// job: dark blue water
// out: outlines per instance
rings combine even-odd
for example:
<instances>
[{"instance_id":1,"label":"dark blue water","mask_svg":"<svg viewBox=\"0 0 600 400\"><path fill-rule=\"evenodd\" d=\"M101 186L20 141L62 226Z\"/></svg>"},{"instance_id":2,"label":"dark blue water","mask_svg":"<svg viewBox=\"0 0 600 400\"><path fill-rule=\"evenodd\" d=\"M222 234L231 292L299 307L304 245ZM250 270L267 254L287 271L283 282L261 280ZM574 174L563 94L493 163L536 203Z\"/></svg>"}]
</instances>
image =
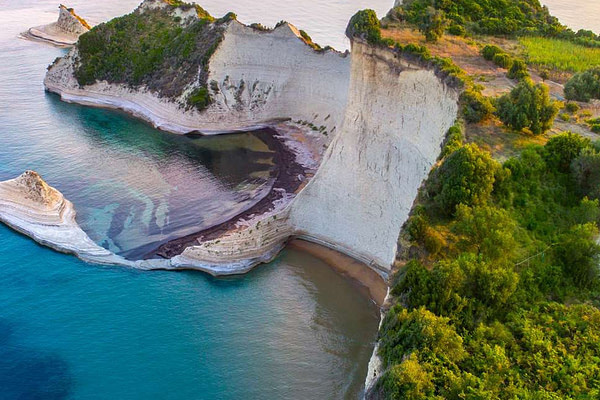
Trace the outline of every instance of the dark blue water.
<instances>
[{"instance_id":1,"label":"dark blue water","mask_svg":"<svg viewBox=\"0 0 600 400\"><path fill-rule=\"evenodd\" d=\"M0 399L312 399L356 397L360 394L377 329L377 308L357 291L355 286L322 263L306 254L286 250L277 260L241 277L215 279L201 273L147 272L89 265L42 247L0 225ZM95 241L115 251L130 256L146 246L213 224L252 204L261 189L268 186L273 153L252 134L194 140L160 132L117 112L66 104L43 92L42 81L46 66L65 50L16 39L17 34L31 26L55 20L58 4L50 1L1 1L0 6L0 180L11 178L28 169L34 169L75 203L79 223ZM69 4L97 22L132 9L138 1L75 1Z\"/></svg>"}]
</instances>

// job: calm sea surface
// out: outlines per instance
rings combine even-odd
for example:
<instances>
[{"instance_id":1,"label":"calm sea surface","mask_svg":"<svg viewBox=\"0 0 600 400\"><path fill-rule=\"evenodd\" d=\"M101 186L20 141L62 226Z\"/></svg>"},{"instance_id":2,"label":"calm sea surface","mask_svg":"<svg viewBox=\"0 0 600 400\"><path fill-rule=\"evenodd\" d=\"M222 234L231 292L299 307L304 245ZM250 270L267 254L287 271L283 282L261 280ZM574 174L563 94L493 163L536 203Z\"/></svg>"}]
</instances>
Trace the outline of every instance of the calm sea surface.
<instances>
[{"instance_id":1,"label":"calm sea surface","mask_svg":"<svg viewBox=\"0 0 600 400\"><path fill-rule=\"evenodd\" d=\"M57 254L0 225L0 399L321 399L359 396L377 330L377 308L350 283L321 262L305 254L286 250L277 260L241 277L214 279L202 273L145 272L88 265L68 255ZM159 132L121 113L61 103L56 96L43 93L42 79L47 65L66 51L15 38L28 27L56 20L58 1L0 0L0 181L33 168L75 203L79 222L95 241L118 253L134 257L147 246L211 225L250 206L268 185L273 153L252 134L202 139L192 139ZM223 2L215 0L202 4L216 16L234 10L243 22L260 22L271 25L285 18L311 33L316 42L346 49L343 33L347 20L365 1L303 1ZM94 24L130 11L138 4L132 0L80 1L67 3ZM389 6L388 1L366 2L382 15Z\"/></svg>"}]
</instances>

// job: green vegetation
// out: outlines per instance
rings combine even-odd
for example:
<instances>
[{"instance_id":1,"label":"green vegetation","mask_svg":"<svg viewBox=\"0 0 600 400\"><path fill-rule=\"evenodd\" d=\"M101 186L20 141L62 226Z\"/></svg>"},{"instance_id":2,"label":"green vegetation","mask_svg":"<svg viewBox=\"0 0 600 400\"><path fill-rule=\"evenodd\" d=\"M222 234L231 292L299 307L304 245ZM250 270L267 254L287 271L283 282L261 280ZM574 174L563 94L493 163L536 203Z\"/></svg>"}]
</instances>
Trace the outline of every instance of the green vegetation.
<instances>
[{"instance_id":1,"label":"green vegetation","mask_svg":"<svg viewBox=\"0 0 600 400\"><path fill-rule=\"evenodd\" d=\"M488 97L482 95L480 90L468 89L461 94L462 115L468 123L475 123L483 121L491 116L495 110L495 109L491 101Z\"/></svg>"},{"instance_id":2,"label":"green vegetation","mask_svg":"<svg viewBox=\"0 0 600 400\"><path fill-rule=\"evenodd\" d=\"M492 190L495 178L495 173L498 167L496 162L491 158L490 154L479 149L475 143L460 147L447 157L441 167L436 170L428 184L428 191L431 197L435 199L434 204L444 215L452 215L459 204L475 205L485 203L490 195Z\"/></svg>"},{"instance_id":3,"label":"green vegetation","mask_svg":"<svg viewBox=\"0 0 600 400\"><path fill-rule=\"evenodd\" d=\"M402 5L394 10L395 17L418 26L425 16L431 12L430 7L439 12L439 18L446 19L451 26L462 26L466 31L480 34L505 35L527 33L559 34L566 30L556 19L550 16L547 10L541 6L538 0L496 0L492 1L458 0L451 1L433 0L405 0Z\"/></svg>"},{"instance_id":4,"label":"green vegetation","mask_svg":"<svg viewBox=\"0 0 600 400\"><path fill-rule=\"evenodd\" d=\"M600 48L588 48L568 40L543 37L534 37L527 36L519 38L519 43L524 47L528 63L555 70L573 72L580 72L595 66L600 66Z\"/></svg>"},{"instance_id":5,"label":"green vegetation","mask_svg":"<svg viewBox=\"0 0 600 400\"><path fill-rule=\"evenodd\" d=\"M358 11L350 20L346 30L346 35L351 38L354 37L359 37L371 44L380 44L382 40L381 35L381 27L380 22L374 10L368 9Z\"/></svg>"},{"instance_id":6,"label":"green vegetation","mask_svg":"<svg viewBox=\"0 0 600 400\"><path fill-rule=\"evenodd\" d=\"M502 96L496 101L497 115L504 124L518 131L526 129L530 131L534 134L541 134L551 128L554 119L559 110L558 104L554 101L550 99L548 88L545 84L535 84L529 79L524 79L509 93Z\"/></svg>"},{"instance_id":7,"label":"green vegetation","mask_svg":"<svg viewBox=\"0 0 600 400\"><path fill-rule=\"evenodd\" d=\"M511 79L513 79L520 80L524 78L529 77L529 73L525 62L517 59L513 61L511 66L507 74L507 76Z\"/></svg>"},{"instance_id":8,"label":"green vegetation","mask_svg":"<svg viewBox=\"0 0 600 400\"><path fill-rule=\"evenodd\" d=\"M206 64L222 38L222 20L216 21L202 9L196 6L178 1L170 1L171 7L195 8L200 19L185 23L163 10L157 9L137 10L132 13L99 25L80 37L78 44L78 60L75 70L75 76L78 82L82 86L105 80L110 83L124 84L134 88L144 86L159 95L173 98L181 95L187 86L196 79L200 68L199 89L188 98L190 106L195 106L202 110L210 99L206 92L207 78Z\"/></svg>"},{"instance_id":9,"label":"green vegetation","mask_svg":"<svg viewBox=\"0 0 600 400\"><path fill-rule=\"evenodd\" d=\"M574 100L588 102L592 99L600 99L600 67L596 67L576 74L565 84L564 89L565 97L570 100Z\"/></svg>"},{"instance_id":10,"label":"green vegetation","mask_svg":"<svg viewBox=\"0 0 600 400\"><path fill-rule=\"evenodd\" d=\"M595 240L600 213L600 155L590 141L566 132L551 138L545 146L530 146L500 166L473 145L460 147L449 153L431 177L407 226L407 234L417 248L424 248L425 253L410 251L413 256L396 277L392 292L395 303L385 317L381 328L379 353L385 369L376 389L383 399L591 399L600 397L600 281L598 263L600 248ZM464 198L448 219L448 208L440 207L440 184L449 185L447 192L454 194L452 204ZM469 188L483 188L474 202ZM430 237L437 237L436 246L426 245ZM482 184L481 173L488 178Z\"/></svg>"},{"instance_id":11,"label":"green vegetation","mask_svg":"<svg viewBox=\"0 0 600 400\"><path fill-rule=\"evenodd\" d=\"M208 89L205 87L199 87L192 92L188 97L187 101L189 105L196 107L200 111L205 109L210 105L212 101Z\"/></svg>"}]
</instances>

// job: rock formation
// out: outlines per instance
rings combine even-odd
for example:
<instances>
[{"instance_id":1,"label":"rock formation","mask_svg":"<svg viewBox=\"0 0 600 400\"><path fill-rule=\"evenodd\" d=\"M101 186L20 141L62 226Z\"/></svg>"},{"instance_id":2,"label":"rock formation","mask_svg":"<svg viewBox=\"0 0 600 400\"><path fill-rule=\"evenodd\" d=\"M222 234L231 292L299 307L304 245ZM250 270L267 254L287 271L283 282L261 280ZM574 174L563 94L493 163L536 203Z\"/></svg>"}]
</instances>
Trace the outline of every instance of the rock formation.
<instances>
[{"instance_id":1,"label":"rock formation","mask_svg":"<svg viewBox=\"0 0 600 400\"><path fill-rule=\"evenodd\" d=\"M309 134L322 134L328 147L322 164L315 176L296 196L281 201L268 212L238 223L235 228L217 238L196 241L170 262L170 266L200 268L216 274L244 272L257 263L270 259L290 237L296 236L328 246L363 261L384 276L389 272L396 253L396 241L421 184L437 158L446 132L457 116L459 91L451 87L430 68L389 48L370 45L360 39L353 39L351 56L328 50L315 51L295 27L287 23L266 31L245 26L231 19L224 29L223 37L204 69L199 65L199 74L208 73L207 84L214 102L202 112L183 107L183 98L163 98L147 88L135 88L103 81L84 86L79 85L74 75L78 60L77 48L51 66L44 82L47 90L58 93L63 100L98 106L121 108L152 123L156 126L174 132L200 131L208 134L273 124L273 120L292 119ZM163 4L158 0L146 0L136 12ZM198 83L189 81L189 91Z\"/></svg>"},{"instance_id":2,"label":"rock formation","mask_svg":"<svg viewBox=\"0 0 600 400\"><path fill-rule=\"evenodd\" d=\"M68 8L61 4L59 7L59 16L57 21L49 24L31 28L23 35L28 38L48 42L56 45L67 46L75 44L81 34L85 33L91 29L90 25L82 18L77 15L72 8Z\"/></svg>"}]
</instances>

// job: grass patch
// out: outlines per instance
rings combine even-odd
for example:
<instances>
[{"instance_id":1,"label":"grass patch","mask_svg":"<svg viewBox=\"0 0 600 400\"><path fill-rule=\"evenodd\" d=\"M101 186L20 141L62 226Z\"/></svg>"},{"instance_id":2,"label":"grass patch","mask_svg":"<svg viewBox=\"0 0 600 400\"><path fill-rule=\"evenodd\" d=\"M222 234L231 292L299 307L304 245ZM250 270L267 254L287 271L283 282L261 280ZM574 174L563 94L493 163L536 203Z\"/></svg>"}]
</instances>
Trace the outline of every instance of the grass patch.
<instances>
[{"instance_id":1,"label":"grass patch","mask_svg":"<svg viewBox=\"0 0 600 400\"><path fill-rule=\"evenodd\" d=\"M519 42L525 49L527 62L537 65L562 71L573 72L580 72L588 69L594 66L600 65L600 49L585 47L566 40L540 37L520 37Z\"/></svg>"}]
</instances>

